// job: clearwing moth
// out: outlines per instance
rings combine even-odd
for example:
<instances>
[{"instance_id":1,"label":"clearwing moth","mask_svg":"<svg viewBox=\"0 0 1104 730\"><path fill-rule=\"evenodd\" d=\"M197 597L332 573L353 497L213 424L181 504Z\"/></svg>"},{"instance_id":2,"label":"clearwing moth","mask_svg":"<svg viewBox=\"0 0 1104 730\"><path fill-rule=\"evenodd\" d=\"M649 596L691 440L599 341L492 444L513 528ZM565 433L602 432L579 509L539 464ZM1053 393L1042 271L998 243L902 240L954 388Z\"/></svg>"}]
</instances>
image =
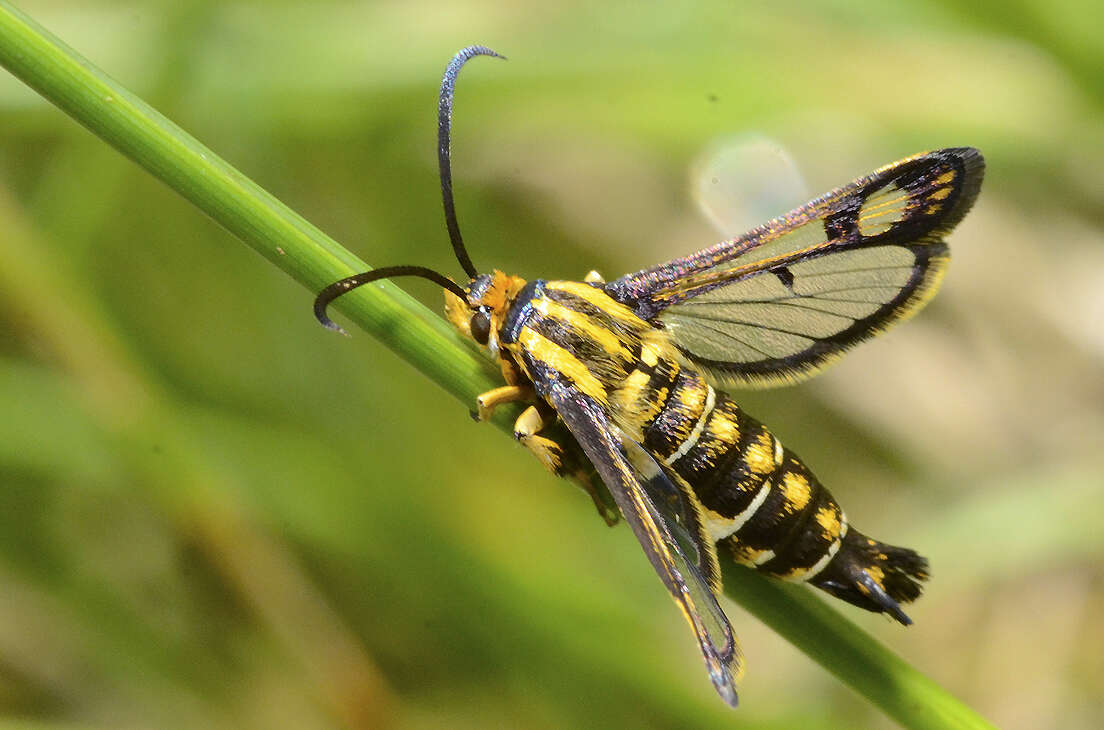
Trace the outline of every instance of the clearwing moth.
<instances>
[{"instance_id":1,"label":"clearwing moth","mask_svg":"<svg viewBox=\"0 0 1104 730\"><path fill-rule=\"evenodd\" d=\"M571 454L585 454L692 629L717 692L733 707L743 662L733 631L716 598L720 588L719 549L737 562L783 580L807 582L854 605L910 623L899 603L915 601L928 574L927 561L912 550L878 542L853 529L836 501L795 454L720 389L725 386L758 387L791 383L808 377L858 343L913 314L934 295L950 257L944 238L970 209L980 189L985 161L975 148L948 148L914 155L859 178L745 234L681 258L606 282L593 272L582 282L522 279L497 270L481 274L472 263L461 237L453 203L450 157L453 93L459 69L475 55L499 56L484 46L460 50L446 68L439 97L438 136L439 168L447 229L457 258L469 280L465 287L424 266L396 266L377 269L335 282L318 293L313 310L322 325L342 331L326 314L327 304L352 289L383 278L417 275L445 289L447 318L464 334L487 348L500 364L505 384L478 397L478 418L485 419L502 403L528 403L515 425L515 436L553 473L571 476L590 492L606 519L613 522L587 472L568 469ZM549 427L560 419L570 435L556 437Z\"/></svg>"}]
</instances>

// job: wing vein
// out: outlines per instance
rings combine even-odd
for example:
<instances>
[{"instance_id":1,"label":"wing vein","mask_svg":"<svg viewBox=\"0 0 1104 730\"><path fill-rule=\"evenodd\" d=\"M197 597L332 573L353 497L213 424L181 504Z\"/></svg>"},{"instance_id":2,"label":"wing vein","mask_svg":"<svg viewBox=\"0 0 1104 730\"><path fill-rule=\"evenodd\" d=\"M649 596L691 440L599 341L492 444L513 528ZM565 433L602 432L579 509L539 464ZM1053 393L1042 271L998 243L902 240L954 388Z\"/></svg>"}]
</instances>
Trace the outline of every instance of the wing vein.
<instances>
[{"instance_id":1,"label":"wing vein","mask_svg":"<svg viewBox=\"0 0 1104 730\"><path fill-rule=\"evenodd\" d=\"M730 319L714 316L695 315L695 319L704 324L699 320L704 320L734 324L752 328L788 334L810 340L814 340L818 339L816 336L763 323L759 323L751 321L739 319ZM844 315L832 315L845 319L855 320ZM760 350L764 354L769 356L769 354ZM748 347L753 347L750 343Z\"/></svg>"},{"instance_id":2,"label":"wing vein","mask_svg":"<svg viewBox=\"0 0 1104 730\"><path fill-rule=\"evenodd\" d=\"M750 342L744 340L730 332L718 327L709 324L705 321L701 321L699 318L695 317L695 324L702 327L712 330L761 354L769 358L774 358L770 353L756 346ZM724 320L714 320L717 321L726 321Z\"/></svg>"},{"instance_id":3,"label":"wing vein","mask_svg":"<svg viewBox=\"0 0 1104 730\"><path fill-rule=\"evenodd\" d=\"M849 292L887 290L898 292L909 288L906 286L871 285L867 286L845 287L833 289L828 289L808 294L794 294L794 298L812 299L826 301L851 302L855 300L829 298L821 295ZM724 305L738 305L752 303L769 303L781 301L779 299L767 300L730 299L725 300L712 299L704 301L687 301L678 305L679 310L694 307ZM701 315L685 315L696 318Z\"/></svg>"}]
</instances>

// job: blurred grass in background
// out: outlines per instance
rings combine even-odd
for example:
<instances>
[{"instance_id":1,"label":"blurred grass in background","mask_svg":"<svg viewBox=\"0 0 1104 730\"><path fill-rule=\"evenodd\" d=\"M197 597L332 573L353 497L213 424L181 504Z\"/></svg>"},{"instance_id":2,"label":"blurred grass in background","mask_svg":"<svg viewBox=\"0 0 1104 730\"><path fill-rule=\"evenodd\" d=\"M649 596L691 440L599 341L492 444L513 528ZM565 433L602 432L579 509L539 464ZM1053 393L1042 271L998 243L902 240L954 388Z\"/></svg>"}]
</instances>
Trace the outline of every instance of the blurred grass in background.
<instances>
[{"instance_id":1,"label":"blurred grass in background","mask_svg":"<svg viewBox=\"0 0 1104 730\"><path fill-rule=\"evenodd\" d=\"M864 531L929 555L934 577L908 631L853 609L847 614L1004 728L1096 727L1104 722L1104 632L1096 618L1104 609L1104 454L1104 49L1085 3L791 3L733 8L729 3L636 4L100 3L22 3L25 11L372 265L419 263L457 274L442 223L434 160L435 92L444 63L460 45L482 42L510 56L509 64L479 60L466 72L457 97L454 160L460 219L476 264L532 276L578 278L593 267L612 277L707 245L719 237L692 206L688 169L704 148L732 134L765 134L789 150L815 194L918 150L966 143L981 148L990 164L979 204L951 239L955 259L941 294L916 321L862 348L808 386L736 396L810 463ZM682 622L626 529L606 530L583 494L545 475L531 459L368 337L336 338L312 322L310 295L16 81L1 76L0 101L0 709L26 727L601 727L887 727L890 721L740 610L726 603L749 660L737 713L717 702ZM416 282L403 285L435 309L441 293Z\"/></svg>"}]
</instances>

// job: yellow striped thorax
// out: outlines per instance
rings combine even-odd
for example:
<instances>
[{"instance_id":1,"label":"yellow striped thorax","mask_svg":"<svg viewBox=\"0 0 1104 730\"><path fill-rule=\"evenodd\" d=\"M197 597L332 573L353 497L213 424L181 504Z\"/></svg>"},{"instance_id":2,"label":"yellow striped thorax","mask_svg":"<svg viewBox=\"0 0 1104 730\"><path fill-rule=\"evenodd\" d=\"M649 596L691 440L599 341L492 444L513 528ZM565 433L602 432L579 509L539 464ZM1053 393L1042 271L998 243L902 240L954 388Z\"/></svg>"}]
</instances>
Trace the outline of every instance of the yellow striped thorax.
<instances>
[{"instance_id":1,"label":"yellow striped thorax","mask_svg":"<svg viewBox=\"0 0 1104 730\"><path fill-rule=\"evenodd\" d=\"M516 366L529 382L535 380L533 370L553 371L608 410L613 420L631 436L639 436L640 427L658 413L665 391L654 386L647 372L661 367L666 373L680 370L677 353L663 332L597 287L583 282L535 280L530 282L498 271L474 278L467 290L467 302L446 291L446 315L462 334L476 339L472 324L481 316L489 318L490 330L485 344L497 358L504 360L504 371Z\"/></svg>"}]
</instances>

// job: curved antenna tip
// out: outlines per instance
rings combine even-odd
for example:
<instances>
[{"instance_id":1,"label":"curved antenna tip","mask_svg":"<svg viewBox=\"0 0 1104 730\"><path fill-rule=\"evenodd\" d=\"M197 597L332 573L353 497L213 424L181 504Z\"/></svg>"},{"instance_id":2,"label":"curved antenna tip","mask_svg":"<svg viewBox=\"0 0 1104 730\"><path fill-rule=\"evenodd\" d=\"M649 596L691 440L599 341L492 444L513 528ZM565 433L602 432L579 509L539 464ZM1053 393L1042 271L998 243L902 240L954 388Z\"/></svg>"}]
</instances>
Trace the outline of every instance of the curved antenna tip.
<instances>
[{"instance_id":1,"label":"curved antenna tip","mask_svg":"<svg viewBox=\"0 0 1104 730\"><path fill-rule=\"evenodd\" d=\"M334 297L329 296L329 292L332 287L327 287L316 299L314 306L314 314L318 322L324 327L328 329L339 333L347 337L351 336L347 331L335 322L327 315L326 310L329 303Z\"/></svg>"},{"instance_id":2,"label":"curved antenna tip","mask_svg":"<svg viewBox=\"0 0 1104 730\"><path fill-rule=\"evenodd\" d=\"M351 337L351 335L342 327L327 317L323 318L319 318L319 322L326 328L346 337Z\"/></svg>"},{"instance_id":3,"label":"curved antenna tip","mask_svg":"<svg viewBox=\"0 0 1104 730\"><path fill-rule=\"evenodd\" d=\"M505 57L486 46L472 45L460 50L449 63L442 80L438 104L438 163L443 205L448 233L456 257L461 266L470 278L477 276L477 271L466 250L457 220L453 197L451 164L450 160L452 111L456 80L460 70L467 61L476 56L483 55L505 59Z\"/></svg>"},{"instance_id":4,"label":"curved antenna tip","mask_svg":"<svg viewBox=\"0 0 1104 730\"><path fill-rule=\"evenodd\" d=\"M315 298L313 309L315 317L322 326L347 336L351 336L327 315L327 309L331 302L352 290L369 283L382 279L405 276L415 276L427 279L458 296L462 299L467 296L466 291L446 276L425 267L417 266L392 266L372 270L338 280L323 288Z\"/></svg>"},{"instance_id":5,"label":"curved antenna tip","mask_svg":"<svg viewBox=\"0 0 1104 730\"><path fill-rule=\"evenodd\" d=\"M483 55L490 56L506 60L507 57L486 46L479 44L474 44L461 49L455 54L454 61L461 60L465 61L477 55Z\"/></svg>"}]
</instances>

